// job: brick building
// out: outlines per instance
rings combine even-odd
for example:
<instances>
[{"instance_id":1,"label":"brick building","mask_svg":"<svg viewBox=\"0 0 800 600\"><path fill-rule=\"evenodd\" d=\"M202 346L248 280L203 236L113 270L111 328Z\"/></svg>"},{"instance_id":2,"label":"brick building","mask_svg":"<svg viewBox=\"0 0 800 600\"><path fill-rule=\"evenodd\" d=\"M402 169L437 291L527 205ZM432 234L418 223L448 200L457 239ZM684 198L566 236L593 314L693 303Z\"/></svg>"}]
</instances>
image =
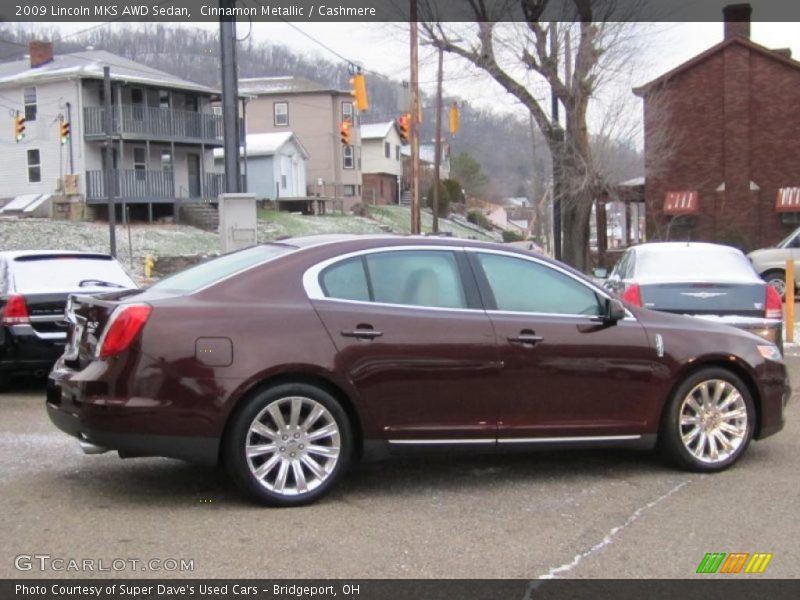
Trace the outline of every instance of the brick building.
<instances>
[{"instance_id":1,"label":"brick building","mask_svg":"<svg viewBox=\"0 0 800 600\"><path fill-rule=\"evenodd\" d=\"M684 239L720 241L748 249L776 243L800 223L800 205L784 201L792 196L791 189L800 185L800 62L793 60L788 49L772 50L750 41L750 5L726 6L723 41L664 75L633 91L644 99L644 115L647 227L649 239Z\"/></svg>"}]
</instances>

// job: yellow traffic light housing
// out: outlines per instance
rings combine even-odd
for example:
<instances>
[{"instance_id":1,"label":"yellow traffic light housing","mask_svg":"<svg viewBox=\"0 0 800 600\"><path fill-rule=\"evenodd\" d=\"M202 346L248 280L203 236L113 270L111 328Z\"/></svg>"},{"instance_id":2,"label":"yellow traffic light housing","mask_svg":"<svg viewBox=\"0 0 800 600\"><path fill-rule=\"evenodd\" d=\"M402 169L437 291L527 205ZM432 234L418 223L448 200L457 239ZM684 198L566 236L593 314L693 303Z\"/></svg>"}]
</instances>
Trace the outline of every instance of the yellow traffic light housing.
<instances>
[{"instance_id":1,"label":"yellow traffic light housing","mask_svg":"<svg viewBox=\"0 0 800 600\"><path fill-rule=\"evenodd\" d=\"M70 123L62 118L59 123L60 140L62 145L66 145L69 141L70 135Z\"/></svg>"},{"instance_id":2,"label":"yellow traffic light housing","mask_svg":"<svg viewBox=\"0 0 800 600\"><path fill-rule=\"evenodd\" d=\"M351 92L355 99L355 104L359 111L363 112L368 110L369 106L368 98L367 94L365 76L361 73L356 73L350 80L352 87L352 92Z\"/></svg>"},{"instance_id":3,"label":"yellow traffic light housing","mask_svg":"<svg viewBox=\"0 0 800 600\"><path fill-rule=\"evenodd\" d=\"M453 102L450 108L449 115L449 128L450 134L454 135L458 133L460 126L460 113L459 108L457 103Z\"/></svg>"},{"instance_id":4,"label":"yellow traffic light housing","mask_svg":"<svg viewBox=\"0 0 800 600\"><path fill-rule=\"evenodd\" d=\"M22 141L25 137L25 118L21 113L17 113L15 117L15 128L14 132L15 140L18 143Z\"/></svg>"},{"instance_id":5,"label":"yellow traffic light housing","mask_svg":"<svg viewBox=\"0 0 800 600\"><path fill-rule=\"evenodd\" d=\"M409 142L410 119L410 113L405 113L397 118L397 122L400 133L401 140L405 143Z\"/></svg>"},{"instance_id":6,"label":"yellow traffic light housing","mask_svg":"<svg viewBox=\"0 0 800 600\"><path fill-rule=\"evenodd\" d=\"M351 124L349 120L343 120L340 126L340 135L341 143L346 146L350 145Z\"/></svg>"}]
</instances>

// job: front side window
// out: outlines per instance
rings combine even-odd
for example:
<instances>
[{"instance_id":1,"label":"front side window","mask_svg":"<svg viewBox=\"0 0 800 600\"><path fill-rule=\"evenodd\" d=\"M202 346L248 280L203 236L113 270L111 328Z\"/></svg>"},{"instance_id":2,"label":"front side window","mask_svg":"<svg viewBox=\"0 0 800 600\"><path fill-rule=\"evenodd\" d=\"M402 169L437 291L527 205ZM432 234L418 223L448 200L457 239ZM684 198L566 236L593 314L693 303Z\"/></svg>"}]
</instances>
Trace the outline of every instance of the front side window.
<instances>
[{"instance_id":1,"label":"front side window","mask_svg":"<svg viewBox=\"0 0 800 600\"><path fill-rule=\"evenodd\" d=\"M343 169L354 169L354 149L352 145L348 145L343 147Z\"/></svg>"},{"instance_id":2,"label":"front side window","mask_svg":"<svg viewBox=\"0 0 800 600\"><path fill-rule=\"evenodd\" d=\"M273 106L274 108L274 126L278 127L289 126L288 107L288 102L275 102Z\"/></svg>"},{"instance_id":3,"label":"front side window","mask_svg":"<svg viewBox=\"0 0 800 600\"><path fill-rule=\"evenodd\" d=\"M23 89L24 101L24 114L26 121L36 121L38 109L37 106L37 92L35 87L27 87Z\"/></svg>"},{"instance_id":4,"label":"front side window","mask_svg":"<svg viewBox=\"0 0 800 600\"><path fill-rule=\"evenodd\" d=\"M27 154L28 180L31 183L36 183L41 182L41 172L40 153L38 149L28 149Z\"/></svg>"},{"instance_id":5,"label":"front side window","mask_svg":"<svg viewBox=\"0 0 800 600\"><path fill-rule=\"evenodd\" d=\"M572 315L597 315L601 312L598 297L592 289L569 276L549 266L528 260L509 256L485 253L477 253L477 259L487 279L494 298L497 310L501 311Z\"/></svg>"}]
</instances>

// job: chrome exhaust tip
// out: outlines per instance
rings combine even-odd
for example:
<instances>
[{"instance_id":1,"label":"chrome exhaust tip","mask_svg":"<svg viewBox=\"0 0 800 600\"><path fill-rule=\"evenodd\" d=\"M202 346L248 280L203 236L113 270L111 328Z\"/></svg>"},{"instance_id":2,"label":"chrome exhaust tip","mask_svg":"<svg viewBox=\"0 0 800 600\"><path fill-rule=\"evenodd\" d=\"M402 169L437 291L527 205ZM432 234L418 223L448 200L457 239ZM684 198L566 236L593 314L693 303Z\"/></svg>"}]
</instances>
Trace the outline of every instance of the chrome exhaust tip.
<instances>
[{"instance_id":1,"label":"chrome exhaust tip","mask_svg":"<svg viewBox=\"0 0 800 600\"><path fill-rule=\"evenodd\" d=\"M80 447L84 453L88 455L92 455L101 454L109 451L108 448L91 443L85 440L79 440Z\"/></svg>"}]
</instances>

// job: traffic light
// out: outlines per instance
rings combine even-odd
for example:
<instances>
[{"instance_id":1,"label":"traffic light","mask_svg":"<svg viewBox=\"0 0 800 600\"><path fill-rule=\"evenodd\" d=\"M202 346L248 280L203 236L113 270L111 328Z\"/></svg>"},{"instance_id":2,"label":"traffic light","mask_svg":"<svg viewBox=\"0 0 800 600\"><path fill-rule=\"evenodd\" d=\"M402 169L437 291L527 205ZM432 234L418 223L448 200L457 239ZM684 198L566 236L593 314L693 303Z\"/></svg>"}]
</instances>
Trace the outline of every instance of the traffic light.
<instances>
[{"instance_id":1,"label":"traffic light","mask_svg":"<svg viewBox=\"0 0 800 600\"><path fill-rule=\"evenodd\" d=\"M22 141L25 137L25 118L21 113L17 113L15 117L15 129L14 133L15 137L15 141L18 143Z\"/></svg>"},{"instance_id":2,"label":"traffic light","mask_svg":"<svg viewBox=\"0 0 800 600\"><path fill-rule=\"evenodd\" d=\"M458 133L460 125L460 114L458 104L455 102L453 102L450 108L449 115L449 129L450 133L454 135Z\"/></svg>"},{"instance_id":3,"label":"traffic light","mask_svg":"<svg viewBox=\"0 0 800 600\"><path fill-rule=\"evenodd\" d=\"M66 145L69 141L70 135L70 123L62 118L59 122L60 140L62 145Z\"/></svg>"},{"instance_id":4,"label":"traffic light","mask_svg":"<svg viewBox=\"0 0 800 600\"><path fill-rule=\"evenodd\" d=\"M349 120L342 120L340 127L340 135L341 143L346 146L350 145L351 124Z\"/></svg>"},{"instance_id":5,"label":"traffic light","mask_svg":"<svg viewBox=\"0 0 800 600\"><path fill-rule=\"evenodd\" d=\"M366 111L369 107L365 78L362 73L356 73L350 80L353 89L351 93L355 98L355 104L359 111Z\"/></svg>"},{"instance_id":6,"label":"traffic light","mask_svg":"<svg viewBox=\"0 0 800 600\"><path fill-rule=\"evenodd\" d=\"M400 132L401 140L406 144L409 140L410 118L410 113L405 113L397 118L397 122Z\"/></svg>"}]
</instances>

